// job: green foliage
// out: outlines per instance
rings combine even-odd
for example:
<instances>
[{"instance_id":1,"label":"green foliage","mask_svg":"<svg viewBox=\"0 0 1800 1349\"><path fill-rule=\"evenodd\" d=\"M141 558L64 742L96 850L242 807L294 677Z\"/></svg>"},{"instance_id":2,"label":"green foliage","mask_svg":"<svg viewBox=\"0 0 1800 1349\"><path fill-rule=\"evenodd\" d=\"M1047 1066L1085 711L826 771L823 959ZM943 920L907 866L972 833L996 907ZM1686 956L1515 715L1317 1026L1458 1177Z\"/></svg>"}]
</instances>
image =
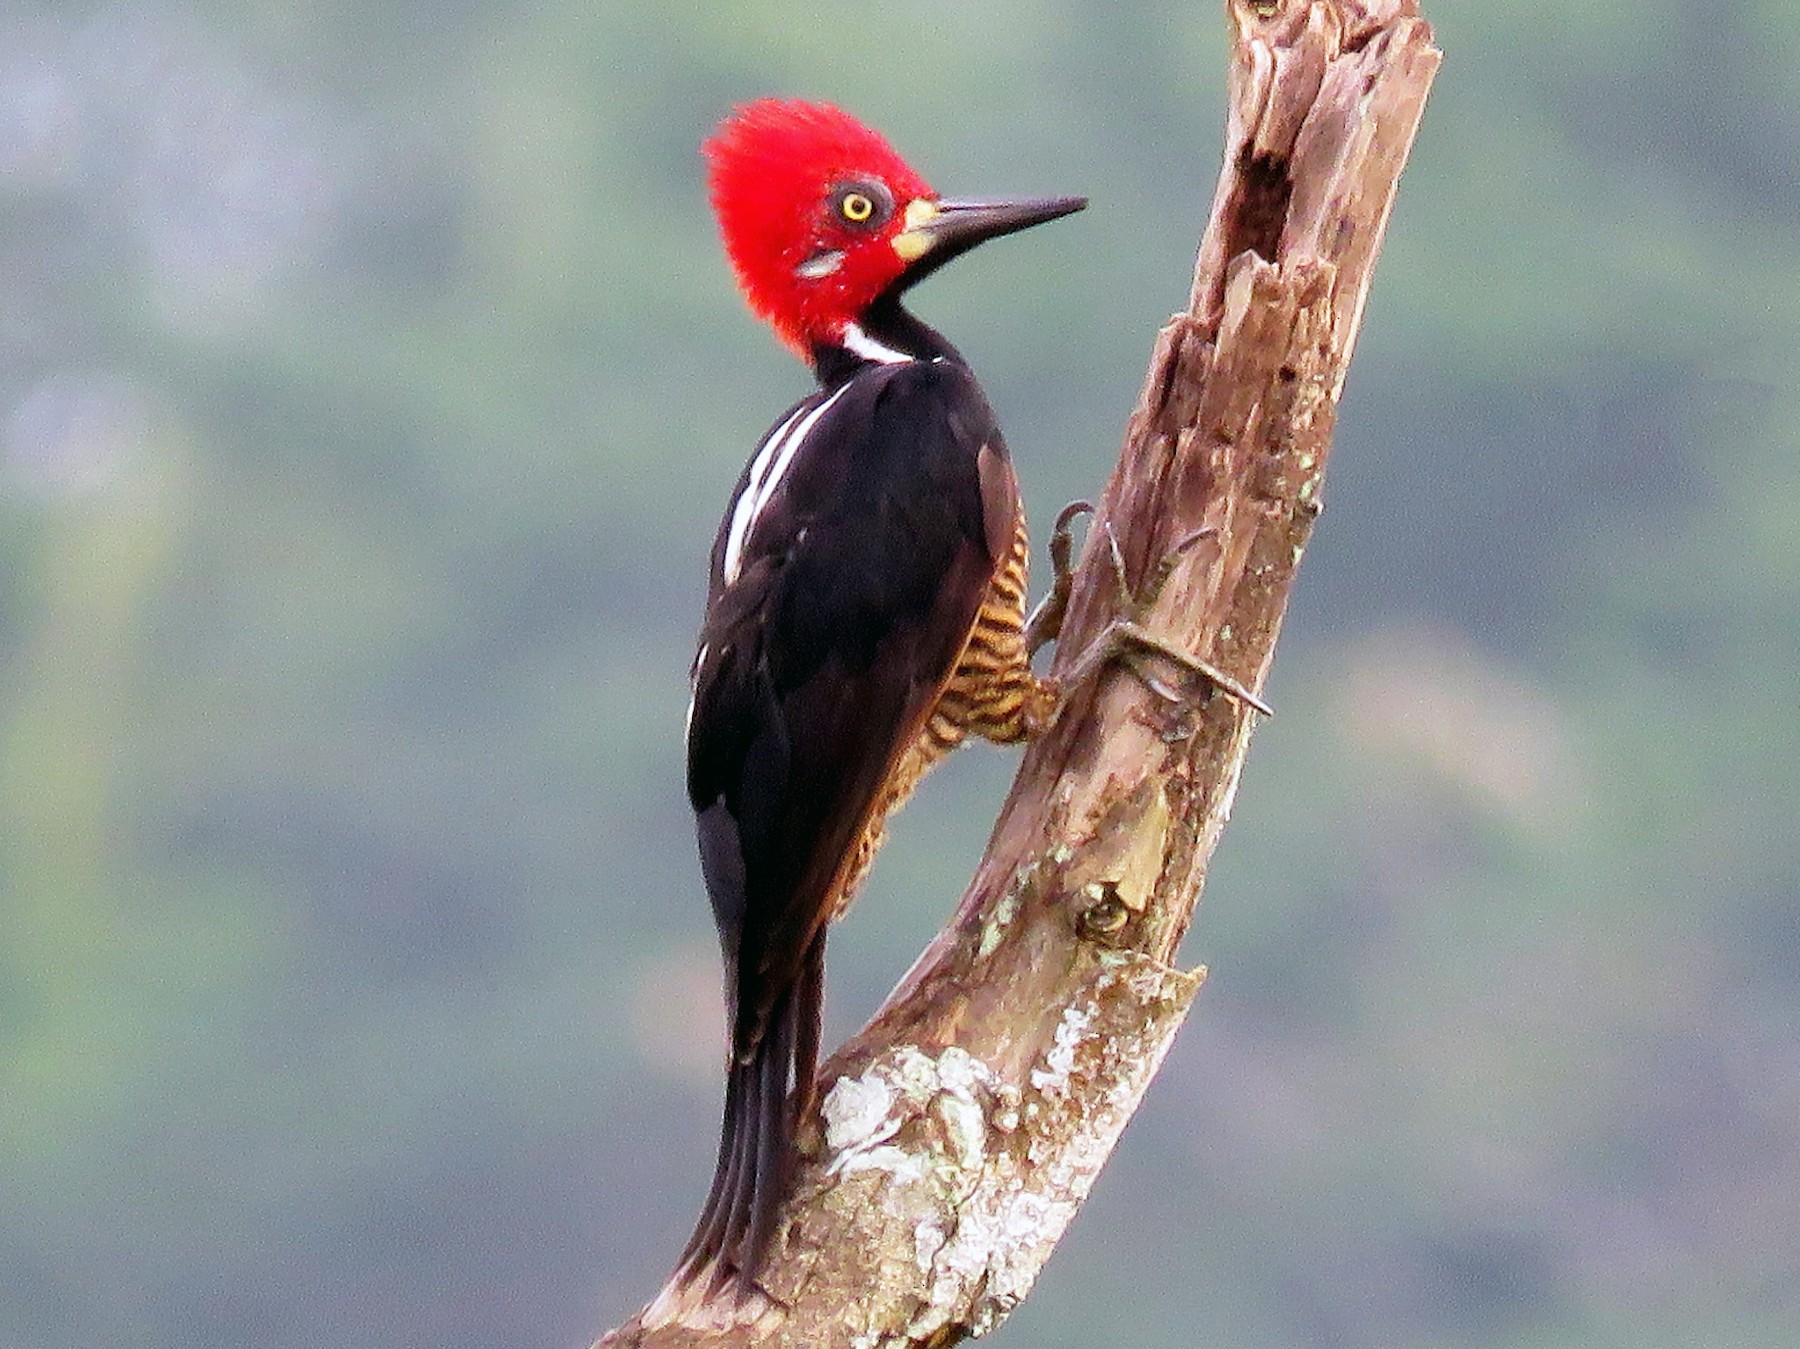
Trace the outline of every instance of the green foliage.
<instances>
[{"instance_id":1,"label":"green foliage","mask_svg":"<svg viewBox=\"0 0 1800 1349\"><path fill-rule=\"evenodd\" d=\"M746 453L805 378L741 311L711 235L693 147L731 101L774 90L837 98L884 127L946 192L1087 191L1088 214L964 262L918 297L985 375L1040 521L1103 481L1155 327L1180 300L1211 176L1224 38L1216 16L1156 5L840 6L211 2L10 8L0 27L0 1346L571 1345L633 1307L666 1271L710 1171L718 1035L714 959L680 783L685 674L713 524ZM1001 1338L1057 1345L1780 1346L1800 1340L1800 977L1797 724L1800 426L1800 98L1791 7L1509 3L1434 12L1448 58L1395 216L1344 412L1330 493L1237 812L1190 946L1215 972L1169 1067L1041 1288ZM1011 759L974 750L937 774L907 813L834 953L833 1025L845 1030L907 966L978 854Z\"/></svg>"}]
</instances>

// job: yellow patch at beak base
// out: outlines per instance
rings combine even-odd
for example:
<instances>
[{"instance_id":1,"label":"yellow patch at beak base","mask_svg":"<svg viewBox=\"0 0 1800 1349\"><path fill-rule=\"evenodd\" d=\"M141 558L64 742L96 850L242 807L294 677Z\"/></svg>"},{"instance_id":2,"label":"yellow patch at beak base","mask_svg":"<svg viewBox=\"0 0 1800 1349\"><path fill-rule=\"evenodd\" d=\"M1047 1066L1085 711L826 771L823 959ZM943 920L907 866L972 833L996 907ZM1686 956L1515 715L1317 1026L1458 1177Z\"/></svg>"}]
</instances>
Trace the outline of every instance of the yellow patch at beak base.
<instances>
[{"instance_id":1,"label":"yellow patch at beak base","mask_svg":"<svg viewBox=\"0 0 1800 1349\"><path fill-rule=\"evenodd\" d=\"M934 246L935 238L925 227L941 213L934 202L921 198L908 203L903 214L904 229L892 239L892 248L905 262L913 262L924 256Z\"/></svg>"}]
</instances>

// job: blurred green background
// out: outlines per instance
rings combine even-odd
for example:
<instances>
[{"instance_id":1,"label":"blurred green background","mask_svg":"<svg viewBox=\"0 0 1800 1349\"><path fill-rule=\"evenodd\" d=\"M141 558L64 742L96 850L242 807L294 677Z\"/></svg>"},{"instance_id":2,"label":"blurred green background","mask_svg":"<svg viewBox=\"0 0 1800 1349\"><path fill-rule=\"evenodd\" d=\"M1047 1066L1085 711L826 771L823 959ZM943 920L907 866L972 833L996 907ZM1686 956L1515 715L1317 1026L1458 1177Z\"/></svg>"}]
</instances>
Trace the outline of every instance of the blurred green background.
<instances>
[{"instance_id":1,"label":"blurred green background","mask_svg":"<svg viewBox=\"0 0 1800 1349\"><path fill-rule=\"evenodd\" d=\"M3 0L0 49L0 1349L582 1346L655 1290L711 1174L719 1042L716 961L680 780L685 677L714 524L745 456L807 377L741 310L712 236L694 147L731 103L768 91L836 98L885 129L946 193L1088 192L1089 213L963 261L916 296L985 376L1039 521L1104 481L1157 324L1180 302L1216 166L1226 30L1217 6L1126 0L718 5L600 0ZM1800 1344L1800 530L1800 9L1788 0L1443 0L1431 8L1447 58L1393 222L1344 408L1328 496L1236 812L1186 955L1215 971L1165 1071L1033 1298L996 1337L1014 1347L1781 1346ZM867 1015L960 893L1015 759L977 748L939 772L905 816L833 953L832 1033Z\"/></svg>"}]
</instances>

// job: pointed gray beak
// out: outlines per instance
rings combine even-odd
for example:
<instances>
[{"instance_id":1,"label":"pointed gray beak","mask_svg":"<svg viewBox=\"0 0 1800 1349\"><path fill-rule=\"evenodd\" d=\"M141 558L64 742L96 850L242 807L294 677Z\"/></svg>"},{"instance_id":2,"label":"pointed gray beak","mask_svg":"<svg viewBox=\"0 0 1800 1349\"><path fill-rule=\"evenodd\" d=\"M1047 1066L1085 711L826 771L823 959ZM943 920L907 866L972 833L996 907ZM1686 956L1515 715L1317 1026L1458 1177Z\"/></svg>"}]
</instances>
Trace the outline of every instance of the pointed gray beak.
<instances>
[{"instance_id":1,"label":"pointed gray beak","mask_svg":"<svg viewBox=\"0 0 1800 1349\"><path fill-rule=\"evenodd\" d=\"M904 209L904 229L891 240L895 251L911 265L905 279L909 283L983 242L1079 211L1088 204L1085 197L1057 197L1032 199L981 201L916 199Z\"/></svg>"}]
</instances>

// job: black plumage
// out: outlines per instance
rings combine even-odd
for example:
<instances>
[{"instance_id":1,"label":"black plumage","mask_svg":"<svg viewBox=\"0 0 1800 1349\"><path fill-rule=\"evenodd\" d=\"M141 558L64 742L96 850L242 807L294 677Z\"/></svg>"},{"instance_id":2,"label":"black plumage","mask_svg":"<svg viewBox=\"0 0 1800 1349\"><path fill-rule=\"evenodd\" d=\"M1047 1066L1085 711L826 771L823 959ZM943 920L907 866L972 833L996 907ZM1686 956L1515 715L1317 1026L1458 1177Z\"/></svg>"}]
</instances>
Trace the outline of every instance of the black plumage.
<instances>
[{"instance_id":1,"label":"black plumage","mask_svg":"<svg viewBox=\"0 0 1800 1349\"><path fill-rule=\"evenodd\" d=\"M792 1150L795 1116L812 1081L817 1052L825 926L850 901L859 843L884 811L884 791L954 671L1015 536L1020 506L1003 439L975 377L947 343L894 305L878 331L883 351L905 359L869 360L843 349L819 353L820 390L779 420L740 479L713 549L709 599L694 672L688 743L688 788L697 819L703 869L726 959L731 1059L719 1171L684 1264L755 1268L766 1249ZM753 519L742 515L746 492L764 493ZM781 441L817 413L796 445ZM784 450L789 456L772 491L767 486Z\"/></svg>"},{"instance_id":2,"label":"black plumage","mask_svg":"<svg viewBox=\"0 0 1800 1349\"><path fill-rule=\"evenodd\" d=\"M955 201L939 197L879 134L829 104L766 98L736 109L702 146L723 245L748 304L817 373L820 389L777 421L742 474L713 548L708 604L693 672L687 768L703 870L725 957L730 1047L723 1129L714 1183L693 1236L650 1319L711 1314L712 1296L734 1285L740 1306L752 1300L795 1162L796 1123L813 1101L826 928L850 901L880 844L885 822L929 767L971 732L1010 744L1045 724L1056 692L1033 676L1023 634L1026 545L1016 483L991 408L959 354L900 305L907 288L982 242L1081 210L1083 198Z\"/></svg>"}]
</instances>

